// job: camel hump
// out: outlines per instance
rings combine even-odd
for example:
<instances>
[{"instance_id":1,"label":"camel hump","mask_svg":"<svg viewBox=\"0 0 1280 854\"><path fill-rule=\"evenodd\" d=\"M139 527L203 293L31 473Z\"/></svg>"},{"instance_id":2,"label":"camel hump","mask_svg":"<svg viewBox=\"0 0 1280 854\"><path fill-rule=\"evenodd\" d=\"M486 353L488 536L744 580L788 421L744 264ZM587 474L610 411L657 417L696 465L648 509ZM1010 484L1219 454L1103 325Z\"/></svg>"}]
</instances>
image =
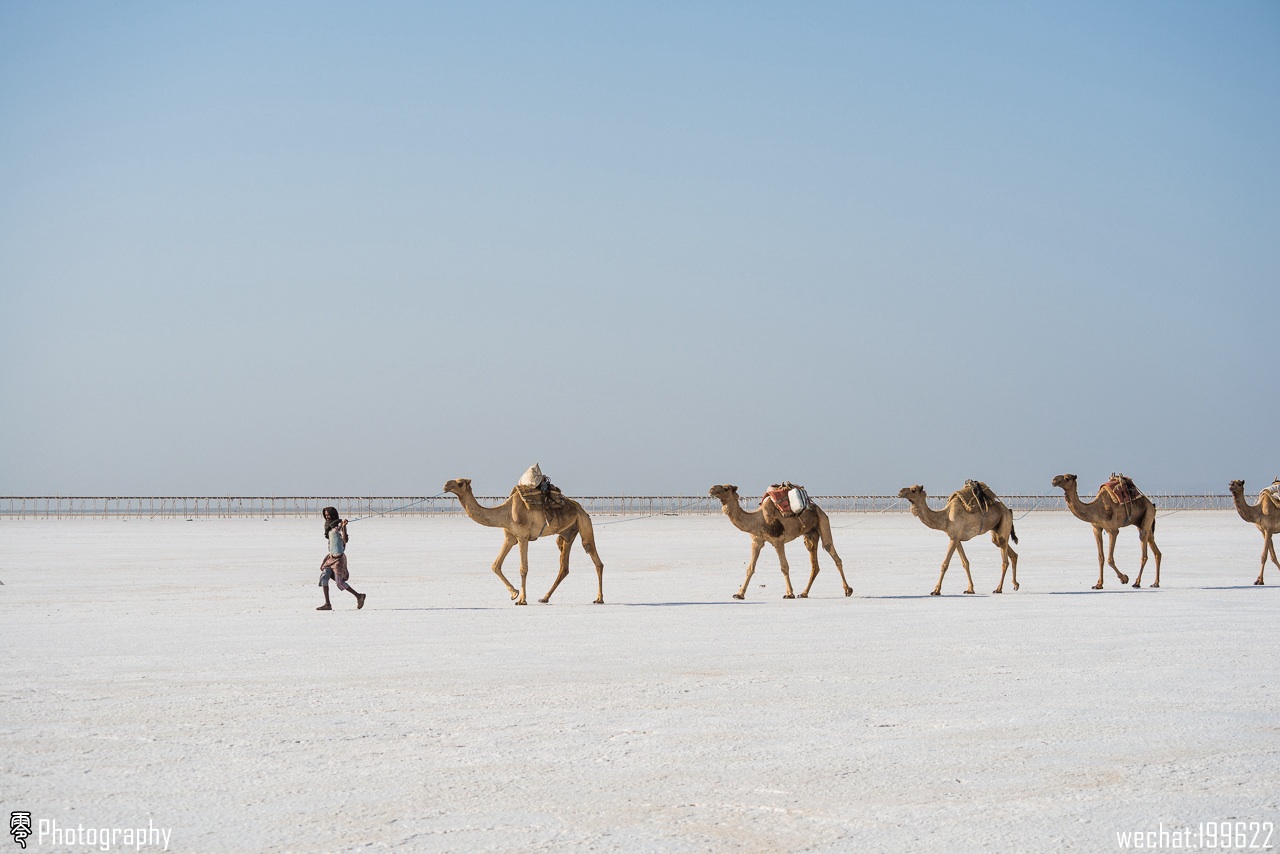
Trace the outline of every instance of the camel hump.
<instances>
[{"instance_id":1,"label":"camel hump","mask_svg":"<svg viewBox=\"0 0 1280 854\"><path fill-rule=\"evenodd\" d=\"M563 531L577 516L578 509L573 502L564 495L560 489L545 480L541 487L527 487L519 484L513 489L511 495L518 498L523 506L530 512L541 512L545 521L544 530Z\"/></svg>"},{"instance_id":2,"label":"camel hump","mask_svg":"<svg viewBox=\"0 0 1280 854\"><path fill-rule=\"evenodd\" d=\"M1105 491L1117 505L1127 504L1143 496L1142 492L1138 489L1132 479L1121 473L1113 473L1108 481L1101 485L1098 492L1099 498Z\"/></svg>"},{"instance_id":3,"label":"camel hump","mask_svg":"<svg viewBox=\"0 0 1280 854\"><path fill-rule=\"evenodd\" d=\"M807 490L802 486L787 482L772 484L761 500L762 507L768 501L772 502L785 517L797 516L811 505Z\"/></svg>"},{"instance_id":4,"label":"camel hump","mask_svg":"<svg viewBox=\"0 0 1280 854\"><path fill-rule=\"evenodd\" d=\"M966 480L965 486L952 494L951 498L959 500L968 511L978 511L983 512L998 502L998 498L992 489L982 481L974 480Z\"/></svg>"},{"instance_id":5,"label":"camel hump","mask_svg":"<svg viewBox=\"0 0 1280 854\"><path fill-rule=\"evenodd\" d=\"M519 497L526 507L533 509L553 510L565 507L568 500L559 488L551 484L549 480L544 479L540 485L530 487L520 483L513 489L511 494Z\"/></svg>"},{"instance_id":6,"label":"camel hump","mask_svg":"<svg viewBox=\"0 0 1280 854\"><path fill-rule=\"evenodd\" d=\"M1262 490L1259 496L1259 502L1268 501L1271 505L1273 510L1280 511L1280 477L1275 482L1268 487Z\"/></svg>"}]
</instances>

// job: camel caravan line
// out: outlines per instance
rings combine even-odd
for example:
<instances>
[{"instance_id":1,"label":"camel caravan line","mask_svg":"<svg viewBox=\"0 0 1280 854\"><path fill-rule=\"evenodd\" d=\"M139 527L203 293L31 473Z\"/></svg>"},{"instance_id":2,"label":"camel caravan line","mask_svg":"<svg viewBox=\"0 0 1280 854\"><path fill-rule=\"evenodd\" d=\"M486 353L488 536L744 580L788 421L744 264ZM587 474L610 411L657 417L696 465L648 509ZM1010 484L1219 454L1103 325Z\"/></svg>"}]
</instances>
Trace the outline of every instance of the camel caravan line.
<instances>
[{"instance_id":1,"label":"camel caravan line","mask_svg":"<svg viewBox=\"0 0 1280 854\"><path fill-rule=\"evenodd\" d=\"M528 469L503 503L491 508L478 504L468 478L448 480L443 490L457 496L466 515L483 526L504 529L503 544L491 567L517 605L527 605L528 544L544 536L556 535L560 555L558 575L540 602L546 604L568 574L571 547L577 538L595 566L597 581L596 604L603 604L603 563L597 552L591 517L581 505L566 496L535 465ZM712 485L708 494L718 500L732 525L750 536L752 544L745 577L734 599L744 600L762 548L767 543L776 550L788 600L798 598L791 584L785 544L801 538L810 556L810 576L799 598L807 598L820 571L818 555L819 543L835 564L845 597L853 594L834 544L829 517L808 495L804 487L786 482L769 487L756 510L744 510L735 484ZM986 483L969 479L963 488L952 493L941 511L931 509L921 484L903 488L897 496L910 504L910 512L926 526L946 533L949 544L933 594L939 595L952 557L958 553L968 581L964 594L975 594L969 561L962 544L987 532L1001 555L1001 577L993 593L1002 594L1007 574L1015 591L1019 589L1017 574L1018 553L1010 545L1018 543L1012 512ZM1132 587L1140 588L1149 550L1155 559L1154 589L1160 586L1161 552L1155 541L1157 507L1126 475L1116 474L1100 486L1093 501L1083 501L1078 494L1076 474L1061 474L1052 479L1053 486L1063 489L1069 512L1092 526L1098 553L1099 577L1092 589L1103 590L1107 565L1124 585L1130 578L1118 569L1113 555L1120 528L1135 526L1141 545L1141 563ZM1273 537L1280 529L1280 477L1259 493L1256 504L1246 502L1243 480L1231 481L1230 489L1239 516L1262 531L1261 571L1254 585L1262 585L1268 558L1280 568ZM520 555L520 587L513 586L501 570L505 559L516 545ZM1103 531L1109 535L1109 546L1104 555Z\"/></svg>"}]
</instances>

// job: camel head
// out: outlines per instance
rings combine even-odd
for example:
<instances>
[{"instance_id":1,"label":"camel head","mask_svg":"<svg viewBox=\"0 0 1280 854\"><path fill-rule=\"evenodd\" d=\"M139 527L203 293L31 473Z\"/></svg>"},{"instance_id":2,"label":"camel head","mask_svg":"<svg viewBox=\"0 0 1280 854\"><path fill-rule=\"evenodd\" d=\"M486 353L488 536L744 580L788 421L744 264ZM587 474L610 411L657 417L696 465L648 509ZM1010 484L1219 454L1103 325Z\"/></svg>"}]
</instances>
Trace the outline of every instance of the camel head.
<instances>
[{"instance_id":1,"label":"camel head","mask_svg":"<svg viewBox=\"0 0 1280 854\"><path fill-rule=\"evenodd\" d=\"M912 501L924 498L926 494L922 485L917 484L912 486L902 488L897 495L901 499L905 499Z\"/></svg>"},{"instance_id":2,"label":"camel head","mask_svg":"<svg viewBox=\"0 0 1280 854\"><path fill-rule=\"evenodd\" d=\"M738 501L738 488L736 485L724 484L712 485L709 491L709 495L718 499L723 504L727 504L731 501Z\"/></svg>"},{"instance_id":3,"label":"camel head","mask_svg":"<svg viewBox=\"0 0 1280 854\"><path fill-rule=\"evenodd\" d=\"M921 506L927 506L926 501L926 494L922 485L917 484L912 486L902 488L898 494L899 499L904 499L908 500L911 506L911 512L913 516L919 517L921 512Z\"/></svg>"},{"instance_id":4,"label":"camel head","mask_svg":"<svg viewBox=\"0 0 1280 854\"><path fill-rule=\"evenodd\" d=\"M443 487L443 491L458 495L462 493L471 491L471 480L467 478L458 478L447 481Z\"/></svg>"},{"instance_id":5,"label":"camel head","mask_svg":"<svg viewBox=\"0 0 1280 854\"><path fill-rule=\"evenodd\" d=\"M1229 485L1229 490L1232 495L1237 497L1243 495L1245 480L1232 480Z\"/></svg>"},{"instance_id":6,"label":"camel head","mask_svg":"<svg viewBox=\"0 0 1280 854\"><path fill-rule=\"evenodd\" d=\"M1053 486L1066 490L1069 486L1074 487L1077 481L1077 475L1068 473L1055 476L1052 481Z\"/></svg>"}]
</instances>

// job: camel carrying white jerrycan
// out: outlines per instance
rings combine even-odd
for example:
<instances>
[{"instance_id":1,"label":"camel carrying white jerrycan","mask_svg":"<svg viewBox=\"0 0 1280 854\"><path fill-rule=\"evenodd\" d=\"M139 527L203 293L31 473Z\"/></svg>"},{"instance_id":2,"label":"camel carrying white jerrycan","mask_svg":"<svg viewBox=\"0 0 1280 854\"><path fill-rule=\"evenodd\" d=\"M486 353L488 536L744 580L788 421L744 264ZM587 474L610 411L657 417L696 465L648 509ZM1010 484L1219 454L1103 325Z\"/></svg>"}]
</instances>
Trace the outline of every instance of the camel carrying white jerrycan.
<instances>
[{"instance_id":1,"label":"camel carrying white jerrycan","mask_svg":"<svg viewBox=\"0 0 1280 854\"><path fill-rule=\"evenodd\" d=\"M799 514L809 506L809 498L806 490L802 487L794 487L788 491L788 502L792 513Z\"/></svg>"}]
</instances>

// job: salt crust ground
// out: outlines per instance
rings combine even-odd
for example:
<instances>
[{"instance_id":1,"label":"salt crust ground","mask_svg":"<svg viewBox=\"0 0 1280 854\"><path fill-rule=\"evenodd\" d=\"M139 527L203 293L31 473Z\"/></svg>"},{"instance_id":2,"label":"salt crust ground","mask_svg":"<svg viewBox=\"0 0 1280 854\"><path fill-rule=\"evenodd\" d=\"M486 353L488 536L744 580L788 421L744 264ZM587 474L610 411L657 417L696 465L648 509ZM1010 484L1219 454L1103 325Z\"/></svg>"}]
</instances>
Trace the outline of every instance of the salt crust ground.
<instances>
[{"instance_id":1,"label":"salt crust ground","mask_svg":"<svg viewBox=\"0 0 1280 854\"><path fill-rule=\"evenodd\" d=\"M317 613L316 574L324 546L318 520L6 520L0 569L1 808L88 827L166 826L178 851L1117 851L1115 833L1229 819L1280 822L1280 573L1267 587L1254 587L1261 537L1232 513L1184 512L1161 518L1157 534L1167 556L1161 590L1091 589L1096 568L1090 529L1065 513L1039 512L1019 521L1022 591L993 596L999 557L987 539L970 548L978 596L962 596L963 571L954 563L941 598L929 598L946 539L903 513L832 516L856 596L845 600L825 555L813 599L784 601L776 561L765 553L746 602L734 602L749 544L723 517L598 518L598 542L606 567L606 606L593 606L594 578L581 551L552 604L515 608L489 570L500 536L463 518L366 520L352 527L352 581L370 597L364 612L339 592L334 613ZM554 573L554 544L540 541L531 548L530 601L544 594ZM1119 551L1122 570L1136 571L1137 535L1125 531ZM792 545L795 581L805 581L803 549Z\"/></svg>"}]
</instances>

